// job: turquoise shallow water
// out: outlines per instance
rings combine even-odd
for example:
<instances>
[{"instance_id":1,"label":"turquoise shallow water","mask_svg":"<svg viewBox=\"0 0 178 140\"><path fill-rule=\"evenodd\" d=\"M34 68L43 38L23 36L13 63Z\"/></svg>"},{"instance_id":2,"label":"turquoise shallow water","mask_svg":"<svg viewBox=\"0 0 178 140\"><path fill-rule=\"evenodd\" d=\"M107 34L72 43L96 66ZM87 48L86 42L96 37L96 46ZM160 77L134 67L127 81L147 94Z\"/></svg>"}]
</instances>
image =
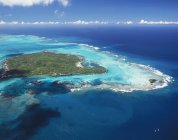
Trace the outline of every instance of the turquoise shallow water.
<instances>
[{"instance_id":1,"label":"turquoise shallow water","mask_svg":"<svg viewBox=\"0 0 178 140\"><path fill-rule=\"evenodd\" d=\"M40 38L36 36L1 36L1 45L9 48L2 48L3 49L1 53L2 57L6 58L6 55L11 54L11 51L18 53L34 53L40 51L44 51L46 50L58 53L62 53L73 54L81 56L85 58L86 62L90 64L95 63L106 68L108 72L104 74L94 75L69 76L67 76L54 78L52 77L41 78L44 80L52 81L56 80L73 82L71 83L80 85L77 89L82 87L79 83L86 83L86 89L89 85L90 88L109 89L117 91L122 91L143 90L147 90L154 89L166 86L171 80L171 77L168 76L153 68L146 66L140 64L130 63L120 56L112 54L111 53L98 50L99 48L91 46L85 44L67 43L61 43L58 41L52 40L45 38ZM96 80L101 82L102 84L95 86L90 87L90 84L94 83ZM157 79L158 83L152 84L148 81L151 79Z\"/></svg>"},{"instance_id":2,"label":"turquoise shallow water","mask_svg":"<svg viewBox=\"0 0 178 140\"><path fill-rule=\"evenodd\" d=\"M176 81L176 77L172 75L175 81L167 86L163 88L149 91L144 91L150 83L147 81L151 78L155 78L161 80L165 80L166 84L171 78L165 74L169 73L169 69L164 69L164 74L150 67L139 65L135 63L142 63L134 58L131 63L122 56L107 52L99 48L84 44L80 44L70 41L63 43L62 39L52 39L34 36L0 36L0 51L1 63L7 58L16 55L41 51L46 50L63 53L70 53L84 56L88 62L94 62L108 68L109 73L100 75L87 75L64 77L39 77L17 78L1 81L0 86L1 93L0 112L1 119L0 120L0 138L6 140L24 140L28 139L35 140L57 140L55 139L68 140L98 139L114 140L118 139L125 140L151 140L149 139L161 140L172 137L173 139L174 129L176 130L176 104L177 94ZM56 87L51 83L56 80L67 81L74 84L70 90L65 87ZM148 65L156 66L154 62L150 60L144 63ZM34 95L28 93L31 89L35 91ZM157 84L150 87L152 88L159 88ZM125 93L122 91L130 91L137 90L130 93ZM168 124L175 124L174 127L169 126ZM28 107L35 104L38 106ZM38 85L38 81L43 83Z\"/></svg>"}]
</instances>

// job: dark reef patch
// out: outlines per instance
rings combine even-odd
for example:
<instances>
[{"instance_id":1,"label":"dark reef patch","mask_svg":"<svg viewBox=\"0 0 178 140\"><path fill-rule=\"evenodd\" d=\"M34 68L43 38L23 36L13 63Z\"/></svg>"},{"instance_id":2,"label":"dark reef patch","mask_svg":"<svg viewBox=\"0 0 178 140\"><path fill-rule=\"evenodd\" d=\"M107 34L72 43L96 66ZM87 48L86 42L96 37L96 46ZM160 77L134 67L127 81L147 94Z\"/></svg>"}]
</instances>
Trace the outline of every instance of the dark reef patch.
<instances>
[{"instance_id":1,"label":"dark reef patch","mask_svg":"<svg viewBox=\"0 0 178 140\"><path fill-rule=\"evenodd\" d=\"M46 92L51 95L52 94L62 94L70 92L70 90L64 83L60 83L54 82L53 83L49 82L42 82L44 83L40 83L38 86L38 84L33 87L32 89L35 91L37 92L35 93L41 93Z\"/></svg>"},{"instance_id":2,"label":"dark reef patch","mask_svg":"<svg viewBox=\"0 0 178 140\"><path fill-rule=\"evenodd\" d=\"M18 80L15 82L7 86L1 91L2 95L2 96L7 97L14 97L19 96L25 93L25 92L28 88L28 80L24 78L20 80Z\"/></svg>"},{"instance_id":3,"label":"dark reef patch","mask_svg":"<svg viewBox=\"0 0 178 140\"><path fill-rule=\"evenodd\" d=\"M46 82L48 81L43 82L38 80L39 79L31 78L20 78L17 81L5 87L4 89L0 91L2 95L3 96L7 98L11 98L22 95L22 94L26 93L31 94L35 94L37 95L45 92L46 93L49 95L60 94L64 94L70 92L70 90L69 83L56 81L54 82Z\"/></svg>"},{"instance_id":4,"label":"dark reef patch","mask_svg":"<svg viewBox=\"0 0 178 140\"><path fill-rule=\"evenodd\" d=\"M94 86L101 85L102 83L103 82L99 79L97 79L93 81L92 84Z\"/></svg>"},{"instance_id":5,"label":"dark reef patch","mask_svg":"<svg viewBox=\"0 0 178 140\"><path fill-rule=\"evenodd\" d=\"M149 79L149 82L152 84L156 82L158 80L154 79Z\"/></svg>"},{"instance_id":6,"label":"dark reef patch","mask_svg":"<svg viewBox=\"0 0 178 140\"><path fill-rule=\"evenodd\" d=\"M27 140L37 133L40 128L47 126L50 120L50 119L60 117L60 112L58 112L58 109L53 110L48 108L40 108L42 107L35 105L37 106L29 107L28 109L22 116L15 120L4 125L0 126L0 139L3 140Z\"/></svg>"}]
</instances>

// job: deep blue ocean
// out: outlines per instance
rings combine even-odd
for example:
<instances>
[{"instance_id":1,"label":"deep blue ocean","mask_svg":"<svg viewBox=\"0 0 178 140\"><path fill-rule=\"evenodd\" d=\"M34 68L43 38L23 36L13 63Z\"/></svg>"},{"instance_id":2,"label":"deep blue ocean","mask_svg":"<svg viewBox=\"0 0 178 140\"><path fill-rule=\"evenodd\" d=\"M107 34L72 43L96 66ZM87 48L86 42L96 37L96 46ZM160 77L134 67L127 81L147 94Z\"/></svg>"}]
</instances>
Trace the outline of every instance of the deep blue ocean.
<instances>
[{"instance_id":1,"label":"deep blue ocean","mask_svg":"<svg viewBox=\"0 0 178 140\"><path fill-rule=\"evenodd\" d=\"M61 40L61 42L71 42L88 44L99 47L102 50L125 56L129 61L150 66L155 68L168 75L172 76L174 80L168 87L151 91L136 91L129 93L116 93L109 90L85 91L85 93L74 95L62 94L53 96L49 96L48 100L42 96L37 97L43 102L41 106L45 106L44 110L37 109L31 113L30 111L20 117L23 121L20 126L7 132L3 132L3 127L0 127L0 139L5 140L4 134L11 135L18 134L14 137L7 140L178 140L178 27L174 26L90 26L67 26L55 27L49 26L45 27L41 26L32 27L28 26L20 27L17 26L11 27L0 26L0 34L11 35L32 35L54 39L57 38ZM56 108L60 111L60 115L54 112ZM20 88L20 84L13 89Z\"/></svg>"}]
</instances>

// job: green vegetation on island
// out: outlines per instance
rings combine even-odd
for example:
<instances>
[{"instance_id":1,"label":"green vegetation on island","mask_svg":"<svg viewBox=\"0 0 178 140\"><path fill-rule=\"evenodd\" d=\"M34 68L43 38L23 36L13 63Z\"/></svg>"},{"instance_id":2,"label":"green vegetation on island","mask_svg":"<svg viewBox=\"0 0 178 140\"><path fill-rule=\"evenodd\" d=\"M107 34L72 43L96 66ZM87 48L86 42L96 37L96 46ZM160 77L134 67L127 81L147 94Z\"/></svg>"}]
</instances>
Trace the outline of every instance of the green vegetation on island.
<instances>
[{"instance_id":1,"label":"green vegetation on island","mask_svg":"<svg viewBox=\"0 0 178 140\"><path fill-rule=\"evenodd\" d=\"M89 74L101 74L107 72L107 70L103 67L96 67L98 66L93 67L83 66L82 63L84 61L81 57L74 55L65 54L49 52L38 52L40 53L27 54L14 57L7 59L5 63L3 68L4 72L2 77L24 76L33 76L42 75L57 76L70 75Z\"/></svg>"}]
</instances>

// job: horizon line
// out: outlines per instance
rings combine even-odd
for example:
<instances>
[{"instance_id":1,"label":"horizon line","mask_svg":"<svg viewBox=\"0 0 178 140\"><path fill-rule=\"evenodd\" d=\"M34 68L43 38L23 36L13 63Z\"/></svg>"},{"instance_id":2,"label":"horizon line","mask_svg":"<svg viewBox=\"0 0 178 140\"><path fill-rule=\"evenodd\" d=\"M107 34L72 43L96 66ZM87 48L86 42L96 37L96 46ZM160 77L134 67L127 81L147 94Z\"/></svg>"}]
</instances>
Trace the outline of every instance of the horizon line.
<instances>
[{"instance_id":1,"label":"horizon line","mask_svg":"<svg viewBox=\"0 0 178 140\"><path fill-rule=\"evenodd\" d=\"M131 20L125 21L110 22L108 21L101 21L97 20L93 21L87 21L83 20L69 21L62 22L54 21L38 21L32 22L16 21L6 21L2 20L0 21L0 25L178 25L178 21L162 21L164 20L156 21L151 21L143 20L143 19L138 22L132 21Z\"/></svg>"}]
</instances>

